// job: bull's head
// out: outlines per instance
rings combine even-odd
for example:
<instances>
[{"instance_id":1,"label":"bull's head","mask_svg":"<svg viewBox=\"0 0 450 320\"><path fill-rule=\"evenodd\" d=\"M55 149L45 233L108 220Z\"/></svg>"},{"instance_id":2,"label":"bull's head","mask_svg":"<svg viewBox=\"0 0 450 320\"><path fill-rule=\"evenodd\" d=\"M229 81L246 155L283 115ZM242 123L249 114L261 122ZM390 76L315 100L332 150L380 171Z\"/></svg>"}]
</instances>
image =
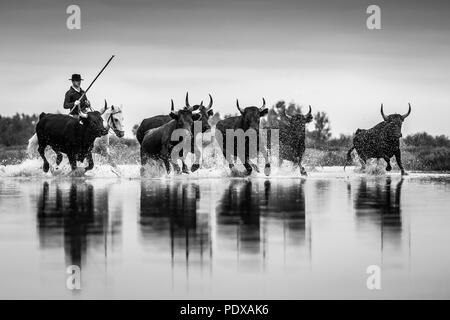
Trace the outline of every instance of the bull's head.
<instances>
[{"instance_id":1,"label":"bull's head","mask_svg":"<svg viewBox=\"0 0 450 320\"><path fill-rule=\"evenodd\" d=\"M107 122L103 118L100 112L98 111L94 111L85 113L80 111L79 115L81 123L91 132L97 137L100 137L107 134L109 129Z\"/></svg>"},{"instance_id":2,"label":"bull's head","mask_svg":"<svg viewBox=\"0 0 450 320\"><path fill-rule=\"evenodd\" d=\"M108 125L108 129L112 128L115 134L120 138L124 136L123 123L123 117L122 108L118 106L114 106L108 107L106 100L105 99L105 104L101 111L102 117L104 118Z\"/></svg>"},{"instance_id":3,"label":"bull's head","mask_svg":"<svg viewBox=\"0 0 450 320\"><path fill-rule=\"evenodd\" d=\"M194 114L193 113L191 108L184 108L176 112L175 113L173 100L171 100L171 108L170 117L176 121L177 123L176 127L179 129L185 129L192 133L193 123L193 121L196 121L201 120L202 116L198 113Z\"/></svg>"},{"instance_id":4,"label":"bull's head","mask_svg":"<svg viewBox=\"0 0 450 320\"><path fill-rule=\"evenodd\" d=\"M403 115L399 114L393 114L386 116L383 109L383 104L381 104L381 114L384 120L385 121L390 133L396 138L401 138L402 136L401 130L402 128L403 121L408 117L411 112L411 106L409 102L408 104L409 108L407 113Z\"/></svg>"},{"instance_id":5,"label":"bull's head","mask_svg":"<svg viewBox=\"0 0 450 320\"><path fill-rule=\"evenodd\" d=\"M311 106L309 106L309 111L305 116L301 113L293 114L295 115L290 115L286 114L286 110L284 108L281 113L281 118L282 122L303 132L304 132L307 123L311 122L313 119Z\"/></svg>"},{"instance_id":6,"label":"bull's head","mask_svg":"<svg viewBox=\"0 0 450 320\"><path fill-rule=\"evenodd\" d=\"M241 114L242 116L243 130L245 131L251 128L257 131L259 130L259 128L260 118L268 114L268 109L265 107L266 103L264 97L263 99L263 103L261 107L259 108L255 106L246 107L245 109L241 109L239 105L239 101L237 100L236 99L236 104L237 108Z\"/></svg>"},{"instance_id":7,"label":"bull's head","mask_svg":"<svg viewBox=\"0 0 450 320\"><path fill-rule=\"evenodd\" d=\"M213 99L212 97L209 93L209 97L210 101L208 106L203 106L203 101L198 105L191 106L189 103L188 92L186 94L185 105L185 109L193 111L196 111L202 116L198 119L201 119L202 123L202 132L205 132L210 129L210 126L208 120L214 113L213 109L212 111ZM195 112L194 115L196 114ZM193 120L196 121L198 120Z\"/></svg>"}]
</instances>

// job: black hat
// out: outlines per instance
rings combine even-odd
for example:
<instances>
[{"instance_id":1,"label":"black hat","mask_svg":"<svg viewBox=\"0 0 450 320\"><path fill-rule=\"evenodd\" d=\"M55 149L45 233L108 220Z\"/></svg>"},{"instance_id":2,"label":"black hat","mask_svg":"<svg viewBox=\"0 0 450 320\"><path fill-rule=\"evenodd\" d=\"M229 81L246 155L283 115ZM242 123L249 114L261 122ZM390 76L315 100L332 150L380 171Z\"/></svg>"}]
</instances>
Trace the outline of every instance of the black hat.
<instances>
[{"instance_id":1,"label":"black hat","mask_svg":"<svg viewBox=\"0 0 450 320\"><path fill-rule=\"evenodd\" d=\"M85 79L82 79L80 74L72 74L72 75L71 79L68 80L75 81L81 81Z\"/></svg>"}]
</instances>

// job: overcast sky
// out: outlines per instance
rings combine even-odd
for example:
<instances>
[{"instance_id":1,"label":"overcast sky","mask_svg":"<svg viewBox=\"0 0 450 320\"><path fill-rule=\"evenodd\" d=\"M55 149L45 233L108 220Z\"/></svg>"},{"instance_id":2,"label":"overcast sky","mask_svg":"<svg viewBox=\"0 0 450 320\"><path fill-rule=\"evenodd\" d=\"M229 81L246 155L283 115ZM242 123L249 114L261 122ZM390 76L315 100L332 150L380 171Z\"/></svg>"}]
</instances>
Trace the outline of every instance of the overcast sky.
<instances>
[{"instance_id":1,"label":"overcast sky","mask_svg":"<svg viewBox=\"0 0 450 320\"><path fill-rule=\"evenodd\" d=\"M239 97L241 105L259 105L263 96L270 105L281 99L312 106L314 111L326 111L330 116L333 134L352 133L358 128L368 128L381 120L380 103L384 103L386 113L405 113L409 101L414 110L404 125L404 133L427 131L433 134L450 134L448 122L450 111L450 3L433 1L374 1L226 0L183 0L133 1L13 1L0 3L0 95L1 99L0 114L9 115L17 112L32 113L61 111L65 92L70 86L68 79L72 73L82 73L85 88L110 56L115 53L116 58L87 95L95 106L101 106L104 98L110 103L123 105L128 129L146 117L169 112L171 97L178 106L183 106L185 92L189 90L192 103L207 99L208 92L215 98L214 109L222 114L236 112L235 99ZM381 8L382 30L367 30L366 25L366 10L369 4L378 4ZM66 25L66 7L77 3L81 8L81 30L67 30Z\"/></svg>"}]
</instances>

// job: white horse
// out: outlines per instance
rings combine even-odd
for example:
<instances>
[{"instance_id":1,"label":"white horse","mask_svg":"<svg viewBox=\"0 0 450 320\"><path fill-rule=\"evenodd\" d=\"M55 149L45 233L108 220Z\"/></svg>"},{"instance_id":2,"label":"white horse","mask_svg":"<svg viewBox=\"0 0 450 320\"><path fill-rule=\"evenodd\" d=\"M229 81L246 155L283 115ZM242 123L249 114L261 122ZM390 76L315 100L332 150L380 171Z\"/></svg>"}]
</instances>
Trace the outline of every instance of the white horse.
<instances>
[{"instance_id":1,"label":"white horse","mask_svg":"<svg viewBox=\"0 0 450 320\"><path fill-rule=\"evenodd\" d=\"M99 112L101 113L102 117L108 124L108 129L113 131L116 136L120 138L124 136L123 124L123 116L122 107L115 106L111 105L109 108L105 99L105 104L103 108ZM110 141L110 133L95 140L94 145L93 152L101 155L106 158L108 163L116 169L116 164L111 156L109 147ZM28 141L27 153L29 158L33 158L37 155L38 143L37 135L35 133ZM117 171L114 173L118 175Z\"/></svg>"}]
</instances>

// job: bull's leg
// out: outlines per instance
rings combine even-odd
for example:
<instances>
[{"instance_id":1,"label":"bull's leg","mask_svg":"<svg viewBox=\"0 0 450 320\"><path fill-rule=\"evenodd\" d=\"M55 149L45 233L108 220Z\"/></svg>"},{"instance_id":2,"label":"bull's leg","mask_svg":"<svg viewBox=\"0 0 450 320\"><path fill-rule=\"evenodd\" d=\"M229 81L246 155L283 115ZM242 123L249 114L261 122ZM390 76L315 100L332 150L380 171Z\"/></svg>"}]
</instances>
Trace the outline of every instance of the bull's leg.
<instances>
[{"instance_id":1,"label":"bull's leg","mask_svg":"<svg viewBox=\"0 0 450 320\"><path fill-rule=\"evenodd\" d=\"M42 144L39 144L39 146L38 151L44 162L43 166L43 170L44 172L48 172L49 168L49 163L45 156L45 151L46 145Z\"/></svg>"},{"instance_id":2,"label":"bull's leg","mask_svg":"<svg viewBox=\"0 0 450 320\"><path fill-rule=\"evenodd\" d=\"M68 155L69 162L71 166L72 171L75 171L77 168L77 158L75 154L68 154L67 157Z\"/></svg>"},{"instance_id":3,"label":"bull's leg","mask_svg":"<svg viewBox=\"0 0 450 320\"><path fill-rule=\"evenodd\" d=\"M190 173L188 168L185 162L184 161L183 159L182 161L182 172L188 174Z\"/></svg>"},{"instance_id":4,"label":"bull's leg","mask_svg":"<svg viewBox=\"0 0 450 320\"><path fill-rule=\"evenodd\" d=\"M395 155L396 161L401 171L401 175L403 176L404 175L408 175L404 169L401 158L401 153L399 149L398 151L396 151Z\"/></svg>"},{"instance_id":5,"label":"bull's leg","mask_svg":"<svg viewBox=\"0 0 450 320\"><path fill-rule=\"evenodd\" d=\"M167 174L170 174L171 170L171 167L169 159L165 158L164 157L163 161L166 168Z\"/></svg>"},{"instance_id":6,"label":"bull's leg","mask_svg":"<svg viewBox=\"0 0 450 320\"><path fill-rule=\"evenodd\" d=\"M191 167L191 172L194 172L199 169L200 165L199 166L201 156L201 152L198 150L198 146L196 144L195 136L192 140L192 149L194 153L194 162ZM203 149L203 146L202 147Z\"/></svg>"},{"instance_id":7,"label":"bull's leg","mask_svg":"<svg viewBox=\"0 0 450 320\"><path fill-rule=\"evenodd\" d=\"M387 171L391 171L392 169L390 162L390 158L388 156L384 156L383 158L386 162L387 163L386 170Z\"/></svg>"},{"instance_id":8,"label":"bull's leg","mask_svg":"<svg viewBox=\"0 0 450 320\"><path fill-rule=\"evenodd\" d=\"M249 153L248 149L244 151L246 152L245 153L244 166L247 172L247 175L249 175L251 174L253 169L252 170L252 165L250 163L249 157ZM257 173L259 171L258 169Z\"/></svg>"},{"instance_id":9,"label":"bull's leg","mask_svg":"<svg viewBox=\"0 0 450 320\"><path fill-rule=\"evenodd\" d=\"M60 165L63 159L63 156L61 152L57 151L56 164L58 166Z\"/></svg>"},{"instance_id":10,"label":"bull's leg","mask_svg":"<svg viewBox=\"0 0 450 320\"><path fill-rule=\"evenodd\" d=\"M88 153L86 159L87 157L88 162L88 166L85 167L85 171L88 171L93 169L94 165L94 163L92 153Z\"/></svg>"},{"instance_id":11,"label":"bull's leg","mask_svg":"<svg viewBox=\"0 0 450 320\"><path fill-rule=\"evenodd\" d=\"M176 174L181 174L182 172L181 168L180 167L177 162L172 162L172 166L174 167L174 170Z\"/></svg>"},{"instance_id":12,"label":"bull's leg","mask_svg":"<svg viewBox=\"0 0 450 320\"><path fill-rule=\"evenodd\" d=\"M261 151L263 155L265 161L265 165L264 172L266 176L269 176L271 171L271 166L269 161L270 157L269 149L265 147L263 147ZM258 144L258 151L259 149L259 142ZM257 156L259 156L259 153L257 153Z\"/></svg>"},{"instance_id":13,"label":"bull's leg","mask_svg":"<svg viewBox=\"0 0 450 320\"><path fill-rule=\"evenodd\" d=\"M363 156L359 156L359 160L361 164L361 170L363 170L364 171L366 167L366 163L367 159Z\"/></svg>"}]
</instances>

